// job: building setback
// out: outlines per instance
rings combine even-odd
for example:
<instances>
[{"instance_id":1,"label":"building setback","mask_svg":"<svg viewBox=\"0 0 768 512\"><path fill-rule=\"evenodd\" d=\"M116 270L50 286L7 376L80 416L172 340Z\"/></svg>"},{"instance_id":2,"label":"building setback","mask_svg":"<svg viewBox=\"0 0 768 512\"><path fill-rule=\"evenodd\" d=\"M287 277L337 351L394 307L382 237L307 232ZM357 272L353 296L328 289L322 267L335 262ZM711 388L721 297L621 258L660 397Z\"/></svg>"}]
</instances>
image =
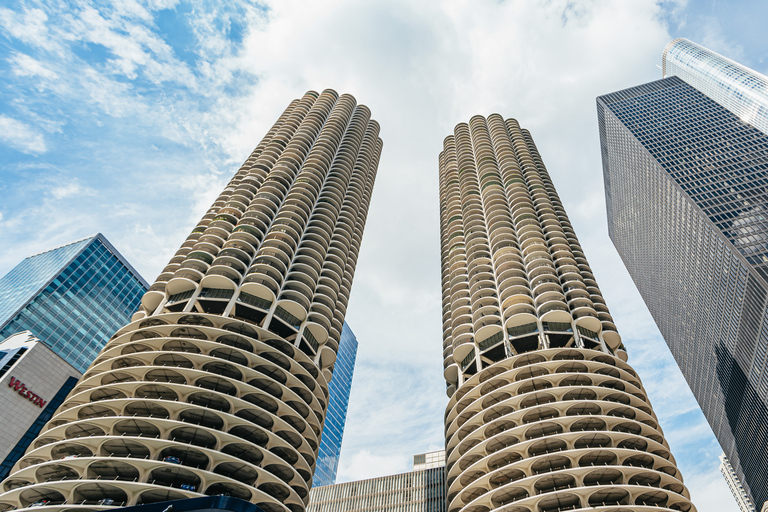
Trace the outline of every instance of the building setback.
<instances>
[{"instance_id":1,"label":"building setback","mask_svg":"<svg viewBox=\"0 0 768 512\"><path fill-rule=\"evenodd\" d=\"M319 440L328 402L328 383L332 375L358 253L382 145L378 124L370 118L370 110L351 97L327 90L320 94L310 91L289 106L244 163L141 300L141 307L128 324L118 330L0 488L0 512L43 502L47 510L70 510L74 503L90 506L140 505L207 495L225 495L250 501L266 512L302 512L305 508L319 449Z\"/></svg>"},{"instance_id":2,"label":"building setback","mask_svg":"<svg viewBox=\"0 0 768 512\"><path fill-rule=\"evenodd\" d=\"M81 374L29 331L24 331L15 334L0 342L0 430L0 479L5 478L13 467L77 382Z\"/></svg>"},{"instance_id":3,"label":"building setback","mask_svg":"<svg viewBox=\"0 0 768 512\"><path fill-rule=\"evenodd\" d=\"M347 412L358 345L357 339L348 325L345 321L342 331L337 358L334 367L333 378L329 384L329 391L328 408L324 427L322 432L318 458L313 483L313 487L335 484Z\"/></svg>"},{"instance_id":4,"label":"building setback","mask_svg":"<svg viewBox=\"0 0 768 512\"><path fill-rule=\"evenodd\" d=\"M413 460L413 470L416 471L440 467L445 467L446 463L444 450L437 451L414 455Z\"/></svg>"},{"instance_id":5,"label":"building setback","mask_svg":"<svg viewBox=\"0 0 768 512\"><path fill-rule=\"evenodd\" d=\"M637 373L626 362L626 351L531 135L514 121L495 114L458 124L439 155L443 307L444 373L450 398L446 411L447 511L475 512L493 510L549 512L590 508L696 511Z\"/></svg>"},{"instance_id":6,"label":"building setback","mask_svg":"<svg viewBox=\"0 0 768 512\"><path fill-rule=\"evenodd\" d=\"M412 472L313 488L310 493L310 499L307 512L446 512L445 493L445 470L443 457L441 466L439 463L427 469L417 469L416 461ZM438 460L437 452L413 456L415 461L428 458Z\"/></svg>"},{"instance_id":7,"label":"building setback","mask_svg":"<svg viewBox=\"0 0 768 512\"><path fill-rule=\"evenodd\" d=\"M130 320L131 316L138 308L142 294L146 292L148 285L143 279L101 233L27 258L0 279L0 340L23 330L29 330L49 344L51 349L80 372L84 372L114 332Z\"/></svg>"},{"instance_id":8,"label":"building setback","mask_svg":"<svg viewBox=\"0 0 768 512\"><path fill-rule=\"evenodd\" d=\"M678 77L674 76L597 98L609 234L722 447L756 506L768 501L768 451L754 448L768 446L768 377L765 364L768 351L768 317L765 304L768 291L768 223L764 213L768 180L768 137Z\"/></svg>"}]
</instances>

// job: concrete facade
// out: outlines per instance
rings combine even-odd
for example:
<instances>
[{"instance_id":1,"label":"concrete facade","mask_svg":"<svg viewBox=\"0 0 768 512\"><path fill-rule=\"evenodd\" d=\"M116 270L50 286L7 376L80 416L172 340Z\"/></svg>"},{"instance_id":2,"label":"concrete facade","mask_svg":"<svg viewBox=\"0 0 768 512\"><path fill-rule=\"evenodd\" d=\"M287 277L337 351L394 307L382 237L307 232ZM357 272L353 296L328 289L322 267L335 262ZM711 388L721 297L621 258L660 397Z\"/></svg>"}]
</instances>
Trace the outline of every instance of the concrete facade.
<instances>
[{"instance_id":1,"label":"concrete facade","mask_svg":"<svg viewBox=\"0 0 768 512\"><path fill-rule=\"evenodd\" d=\"M80 378L81 374L59 356L55 352L29 332L25 331L12 335L0 343L0 426L0 463L4 461L58 393L70 377Z\"/></svg>"},{"instance_id":2,"label":"concrete facade","mask_svg":"<svg viewBox=\"0 0 768 512\"><path fill-rule=\"evenodd\" d=\"M236 173L141 300L141 308L112 337L76 387L2 485L0 512L43 504L48 512L141 505L194 497L224 495L249 501L267 512L303 512L308 501L336 356L382 145L378 127L369 110L350 96L327 90L319 94L313 91L292 102Z\"/></svg>"},{"instance_id":3,"label":"concrete facade","mask_svg":"<svg viewBox=\"0 0 768 512\"><path fill-rule=\"evenodd\" d=\"M486 118L476 115L467 123L460 123L446 140L439 158L442 262L444 369L449 400L446 412L447 512L557 512L565 510L662 511L696 512L638 374L627 363L627 353L577 238L530 133L515 121L495 114Z\"/></svg>"}]
</instances>

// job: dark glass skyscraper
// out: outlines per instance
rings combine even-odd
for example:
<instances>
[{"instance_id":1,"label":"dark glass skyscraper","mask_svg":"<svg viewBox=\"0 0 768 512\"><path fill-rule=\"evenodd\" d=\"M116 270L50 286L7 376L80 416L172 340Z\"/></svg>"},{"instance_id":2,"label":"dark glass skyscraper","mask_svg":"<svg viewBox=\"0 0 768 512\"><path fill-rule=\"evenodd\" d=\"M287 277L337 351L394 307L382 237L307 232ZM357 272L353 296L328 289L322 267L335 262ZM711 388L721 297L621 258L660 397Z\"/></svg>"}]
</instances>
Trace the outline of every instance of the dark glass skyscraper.
<instances>
[{"instance_id":1,"label":"dark glass skyscraper","mask_svg":"<svg viewBox=\"0 0 768 512\"><path fill-rule=\"evenodd\" d=\"M116 330L129 321L132 314L139 308L141 296L146 292L148 285L101 233L27 258L0 279L0 340L20 331L29 330L48 343L56 353L80 372L84 372Z\"/></svg>"},{"instance_id":2,"label":"dark glass skyscraper","mask_svg":"<svg viewBox=\"0 0 768 512\"><path fill-rule=\"evenodd\" d=\"M345 321L342 330L337 357L334 367L333 379L329 384L329 402L328 409L319 449L319 454L313 481L313 487L335 484L346 418L357 351L358 343L354 334Z\"/></svg>"},{"instance_id":3,"label":"dark glass skyscraper","mask_svg":"<svg viewBox=\"0 0 768 512\"><path fill-rule=\"evenodd\" d=\"M768 378L765 358L768 347L768 316L765 311L768 288L768 136L679 78L675 76L597 98L609 234L739 478L746 484L756 505L768 501Z\"/></svg>"}]
</instances>

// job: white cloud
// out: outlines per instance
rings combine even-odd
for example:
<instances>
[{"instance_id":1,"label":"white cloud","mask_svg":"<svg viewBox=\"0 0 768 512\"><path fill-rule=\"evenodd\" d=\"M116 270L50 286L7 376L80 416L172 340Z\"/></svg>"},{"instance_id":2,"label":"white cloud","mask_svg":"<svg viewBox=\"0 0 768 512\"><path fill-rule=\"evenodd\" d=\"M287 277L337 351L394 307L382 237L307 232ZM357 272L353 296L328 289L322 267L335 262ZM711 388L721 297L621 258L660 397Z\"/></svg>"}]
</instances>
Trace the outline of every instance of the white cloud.
<instances>
[{"instance_id":1,"label":"white cloud","mask_svg":"<svg viewBox=\"0 0 768 512\"><path fill-rule=\"evenodd\" d=\"M0 8L0 25L11 35L34 47L49 49L55 48L55 44L50 37L47 24L48 18L47 14L41 9L24 9L21 13L5 8Z\"/></svg>"},{"instance_id":2,"label":"white cloud","mask_svg":"<svg viewBox=\"0 0 768 512\"><path fill-rule=\"evenodd\" d=\"M355 95L381 124L384 146L347 317L360 343L339 479L348 480L409 470L411 455L443 445L442 415L445 402L442 368L437 156L454 125L476 114L501 113L531 129L618 324L668 435L677 442L688 432L676 423L696 405L606 234L595 104L595 96L659 78L660 53L671 37L661 21L659 3L647 0L529 1L455 0L436 2L326 0L313 2L278 0L261 6L244 3L194 7L187 18L194 41L189 49L198 59L192 64L183 63L153 24L155 10L175 3L121 1L109 9L83 0L63 13L24 11L20 14L0 8L0 22L13 37L47 51L14 59L15 74L45 78L61 104L75 106L81 121L114 127L117 123L127 136L120 151L108 154L104 140L86 140L93 169L80 182L96 191L75 205L75 188L63 187L33 215L68 221L51 223L44 239L29 241L28 247L64 241L102 230L149 279L159 273L185 235L292 98L328 87ZM75 50L90 44L105 48L107 63L83 60ZM14 138L31 152L46 150L42 134ZM242 45L233 45L226 34L236 21L247 23ZM710 457L678 442L677 461ZM707 486L691 487L700 512L709 498ZM160 150L135 146L146 134ZM696 436L707 437L706 429L696 423ZM179 146L172 151L162 144L169 141ZM9 256L0 255L7 268Z\"/></svg>"},{"instance_id":3,"label":"white cloud","mask_svg":"<svg viewBox=\"0 0 768 512\"><path fill-rule=\"evenodd\" d=\"M703 23L699 30L700 38L696 42L714 51L739 62L745 62L745 52L743 46L729 39L724 32L723 28L718 18L714 16L702 16L701 20Z\"/></svg>"},{"instance_id":4,"label":"white cloud","mask_svg":"<svg viewBox=\"0 0 768 512\"><path fill-rule=\"evenodd\" d=\"M696 507L698 512L741 512L724 479L714 465L711 471L704 473L687 474L686 483L689 490L694 498Z\"/></svg>"},{"instance_id":5,"label":"white cloud","mask_svg":"<svg viewBox=\"0 0 768 512\"><path fill-rule=\"evenodd\" d=\"M363 450L341 460L343 465L339 469L339 477L338 482L351 480L343 477L346 475L354 475L353 479L356 480L371 478L382 475L392 475L410 471L413 467L404 463L408 458L410 454L377 455L372 453L368 450Z\"/></svg>"},{"instance_id":6,"label":"white cloud","mask_svg":"<svg viewBox=\"0 0 768 512\"><path fill-rule=\"evenodd\" d=\"M34 128L20 121L5 115L0 115L0 142L28 154L37 154L45 152L47 148L43 134Z\"/></svg>"},{"instance_id":7,"label":"white cloud","mask_svg":"<svg viewBox=\"0 0 768 512\"><path fill-rule=\"evenodd\" d=\"M19 76L38 76L47 79L53 79L57 77L57 74L53 71L49 69L41 62L25 54L16 52L8 59L12 66L15 74Z\"/></svg>"},{"instance_id":8,"label":"white cloud","mask_svg":"<svg viewBox=\"0 0 768 512\"><path fill-rule=\"evenodd\" d=\"M96 194L93 189L84 186L76 179L69 181L58 179L55 183L49 190L49 192L53 198L59 200L73 197L82 198L85 196Z\"/></svg>"}]
</instances>

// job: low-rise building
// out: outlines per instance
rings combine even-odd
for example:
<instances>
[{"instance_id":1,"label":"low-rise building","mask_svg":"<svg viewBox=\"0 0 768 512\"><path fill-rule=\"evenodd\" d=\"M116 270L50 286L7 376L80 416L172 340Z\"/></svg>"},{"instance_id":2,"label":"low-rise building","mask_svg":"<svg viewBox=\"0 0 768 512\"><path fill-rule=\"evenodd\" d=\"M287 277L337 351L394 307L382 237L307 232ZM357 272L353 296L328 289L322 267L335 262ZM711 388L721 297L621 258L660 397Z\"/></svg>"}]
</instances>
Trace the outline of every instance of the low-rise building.
<instances>
[{"instance_id":1,"label":"low-rise building","mask_svg":"<svg viewBox=\"0 0 768 512\"><path fill-rule=\"evenodd\" d=\"M320 487L314 487L311 491L307 512L446 512L445 493L445 451L414 455L414 468L411 472Z\"/></svg>"},{"instance_id":2,"label":"low-rise building","mask_svg":"<svg viewBox=\"0 0 768 512\"><path fill-rule=\"evenodd\" d=\"M44 342L37 338L29 331L23 331L10 336L0 343L0 431L0 480L7 476L13 466L24 453L30 444L73 388L82 374L59 356Z\"/></svg>"}]
</instances>

